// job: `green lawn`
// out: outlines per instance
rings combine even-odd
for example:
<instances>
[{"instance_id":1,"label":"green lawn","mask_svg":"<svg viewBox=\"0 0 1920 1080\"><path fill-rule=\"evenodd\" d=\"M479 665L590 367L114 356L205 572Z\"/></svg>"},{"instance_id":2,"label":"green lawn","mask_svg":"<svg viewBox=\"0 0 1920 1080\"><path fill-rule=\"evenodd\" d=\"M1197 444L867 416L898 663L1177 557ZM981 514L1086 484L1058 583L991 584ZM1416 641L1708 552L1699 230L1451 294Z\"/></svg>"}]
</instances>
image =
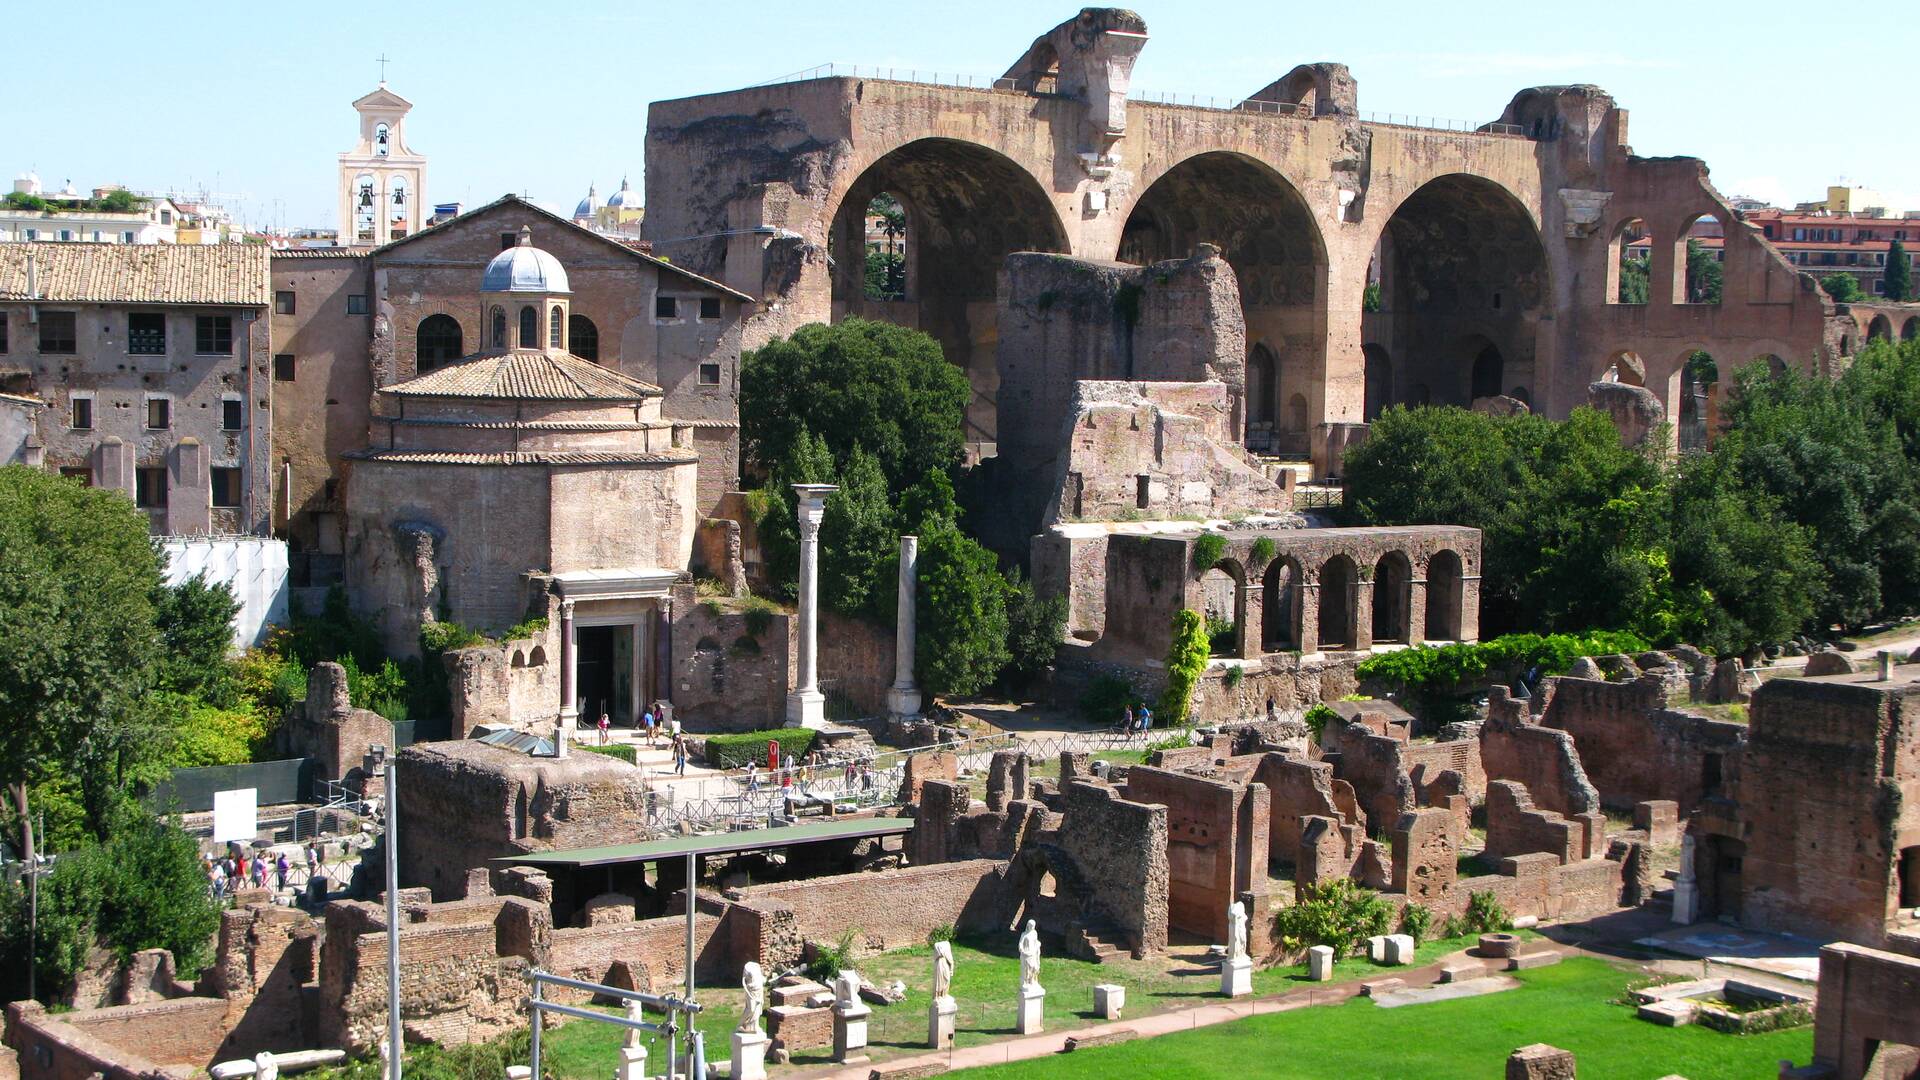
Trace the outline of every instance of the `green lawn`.
<instances>
[{"instance_id":1,"label":"green lawn","mask_svg":"<svg viewBox=\"0 0 1920 1080\"><path fill-rule=\"evenodd\" d=\"M1274 1078L1445 1078L1498 1076L1508 1053L1522 1045L1543 1041L1575 1052L1580 1076L1602 1080L1645 1080L1676 1073L1694 1080L1741 1080L1774 1075L1779 1059L1810 1060L1812 1028L1750 1036L1724 1035L1702 1027L1663 1028L1637 1019L1630 1007L1612 1004L1635 974L1593 958L1572 958L1555 966L1519 973L1522 989L1472 998L1382 1010L1364 998L1338 1006L1306 1008L1185 1032L970 1072L981 1080L1199 1076L1232 1075L1238 1080Z\"/></svg>"}]
</instances>

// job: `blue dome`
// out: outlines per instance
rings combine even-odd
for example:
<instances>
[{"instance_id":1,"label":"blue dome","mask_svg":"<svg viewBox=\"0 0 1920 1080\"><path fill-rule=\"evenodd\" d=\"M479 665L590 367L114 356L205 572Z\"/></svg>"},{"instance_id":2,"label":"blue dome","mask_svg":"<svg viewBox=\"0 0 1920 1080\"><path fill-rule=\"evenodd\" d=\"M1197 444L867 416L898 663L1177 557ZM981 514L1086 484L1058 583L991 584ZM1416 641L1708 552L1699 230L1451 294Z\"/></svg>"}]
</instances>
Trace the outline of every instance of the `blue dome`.
<instances>
[{"instance_id":1,"label":"blue dome","mask_svg":"<svg viewBox=\"0 0 1920 1080\"><path fill-rule=\"evenodd\" d=\"M483 272L481 292L498 292L570 293L567 273L557 258L542 250L532 246L530 228L523 226L517 244L501 252L490 261Z\"/></svg>"},{"instance_id":2,"label":"blue dome","mask_svg":"<svg viewBox=\"0 0 1920 1080\"><path fill-rule=\"evenodd\" d=\"M638 209L642 206L640 195L631 189L627 179L623 177L620 189L607 200L606 207L613 208Z\"/></svg>"},{"instance_id":3,"label":"blue dome","mask_svg":"<svg viewBox=\"0 0 1920 1080\"><path fill-rule=\"evenodd\" d=\"M577 205L573 215L575 221L591 219L600 208L602 204L593 185L590 184L589 192Z\"/></svg>"}]
</instances>

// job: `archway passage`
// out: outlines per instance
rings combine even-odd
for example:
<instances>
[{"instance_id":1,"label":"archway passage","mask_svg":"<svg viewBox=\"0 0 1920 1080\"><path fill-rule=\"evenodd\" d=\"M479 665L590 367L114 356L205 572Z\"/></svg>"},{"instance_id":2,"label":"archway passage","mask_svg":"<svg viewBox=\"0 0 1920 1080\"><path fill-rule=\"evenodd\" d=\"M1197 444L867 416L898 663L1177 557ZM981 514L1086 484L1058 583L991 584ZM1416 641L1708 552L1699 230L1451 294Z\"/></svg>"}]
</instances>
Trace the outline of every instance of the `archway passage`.
<instances>
[{"instance_id":1,"label":"archway passage","mask_svg":"<svg viewBox=\"0 0 1920 1080\"><path fill-rule=\"evenodd\" d=\"M1504 189L1484 178L1454 174L1429 181L1399 206L1386 224L1376 256L1382 269L1380 313L1372 324L1388 334L1377 341L1394 357L1392 402L1414 403L1423 394L1432 404L1469 405L1482 389L1502 394L1507 386L1534 386L1535 337L1550 291L1541 237L1526 209Z\"/></svg>"},{"instance_id":2,"label":"archway passage","mask_svg":"<svg viewBox=\"0 0 1920 1080\"><path fill-rule=\"evenodd\" d=\"M1911 341L1920 338L1920 315L1908 319L1904 324L1901 335L1902 340Z\"/></svg>"},{"instance_id":3,"label":"archway passage","mask_svg":"<svg viewBox=\"0 0 1920 1080\"><path fill-rule=\"evenodd\" d=\"M850 186L836 210L831 238L833 317L861 316L919 328L939 340L948 359L967 371L975 393L967 414L968 440L989 441L996 439L996 298L999 272L1007 255L1017 251L1068 252L1065 231L1050 198L1033 176L1007 157L977 144L933 137L909 143L874 161ZM894 197L905 222L904 295L900 300L868 299L869 210L882 193Z\"/></svg>"},{"instance_id":4,"label":"archway passage","mask_svg":"<svg viewBox=\"0 0 1920 1080\"><path fill-rule=\"evenodd\" d=\"M416 336L416 373L426 373L460 358L463 354L463 334L458 321L446 314L436 314L428 317L419 324Z\"/></svg>"},{"instance_id":5,"label":"archway passage","mask_svg":"<svg viewBox=\"0 0 1920 1080\"><path fill-rule=\"evenodd\" d=\"M1278 415L1277 398L1279 366L1278 357L1263 343L1256 343L1249 352L1246 379L1247 397L1245 445L1258 453L1271 450Z\"/></svg>"},{"instance_id":6,"label":"archway passage","mask_svg":"<svg viewBox=\"0 0 1920 1080\"><path fill-rule=\"evenodd\" d=\"M1290 558L1275 558L1268 565L1262 579L1262 650L1269 652L1290 650L1300 647L1300 616L1299 589L1301 574L1299 565Z\"/></svg>"},{"instance_id":7,"label":"archway passage","mask_svg":"<svg viewBox=\"0 0 1920 1080\"><path fill-rule=\"evenodd\" d=\"M1372 594L1372 637L1374 642L1407 642L1409 638L1411 603L1411 565L1406 554L1391 551L1376 562Z\"/></svg>"},{"instance_id":8,"label":"archway passage","mask_svg":"<svg viewBox=\"0 0 1920 1080\"><path fill-rule=\"evenodd\" d=\"M1364 419L1369 422L1375 420L1393 401L1393 374L1391 358L1386 349L1376 344L1363 345L1364 369Z\"/></svg>"},{"instance_id":9,"label":"archway passage","mask_svg":"<svg viewBox=\"0 0 1920 1080\"><path fill-rule=\"evenodd\" d=\"M1349 649L1353 647L1355 616L1354 603L1357 572L1354 562L1345 555L1336 555L1321 567L1318 595L1319 603L1319 642L1322 649Z\"/></svg>"},{"instance_id":10,"label":"archway passage","mask_svg":"<svg viewBox=\"0 0 1920 1080\"><path fill-rule=\"evenodd\" d=\"M1249 343L1276 357L1275 377L1258 389L1263 401L1253 399L1251 385L1244 415L1274 415L1277 423L1262 451L1298 457L1308 452L1312 431L1288 405L1324 376L1324 347L1306 343L1325 342L1324 283L1327 260L1319 230L1305 201L1293 185L1272 168L1231 152L1208 152L1184 160L1155 180L1134 206L1123 229L1118 250L1119 260L1140 265L1191 256L1199 243L1216 244L1236 275Z\"/></svg>"},{"instance_id":11,"label":"archway passage","mask_svg":"<svg viewBox=\"0 0 1920 1080\"><path fill-rule=\"evenodd\" d=\"M1245 620L1243 593L1244 572L1236 562L1224 560L1201 575L1201 595L1211 654L1217 656L1239 656Z\"/></svg>"},{"instance_id":12,"label":"archway passage","mask_svg":"<svg viewBox=\"0 0 1920 1080\"><path fill-rule=\"evenodd\" d=\"M1461 636L1461 616L1464 604L1464 577L1461 559L1458 554L1450 550L1442 550L1431 557L1428 563L1425 618L1425 638L1430 641L1459 641Z\"/></svg>"},{"instance_id":13,"label":"archway passage","mask_svg":"<svg viewBox=\"0 0 1920 1080\"><path fill-rule=\"evenodd\" d=\"M1893 335L1891 320L1884 314L1878 314L1870 321L1867 333L1868 341L1881 340L1891 340Z\"/></svg>"},{"instance_id":14,"label":"archway passage","mask_svg":"<svg viewBox=\"0 0 1920 1080\"><path fill-rule=\"evenodd\" d=\"M1702 450L1709 446L1712 438L1711 423L1716 409L1711 398L1719 381L1717 363L1712 355L1704 351L1695 351L1687 355L1681 366L1678 390L1679 399L1676 437L1680 451Z\"/></svg>"}]
</instances>

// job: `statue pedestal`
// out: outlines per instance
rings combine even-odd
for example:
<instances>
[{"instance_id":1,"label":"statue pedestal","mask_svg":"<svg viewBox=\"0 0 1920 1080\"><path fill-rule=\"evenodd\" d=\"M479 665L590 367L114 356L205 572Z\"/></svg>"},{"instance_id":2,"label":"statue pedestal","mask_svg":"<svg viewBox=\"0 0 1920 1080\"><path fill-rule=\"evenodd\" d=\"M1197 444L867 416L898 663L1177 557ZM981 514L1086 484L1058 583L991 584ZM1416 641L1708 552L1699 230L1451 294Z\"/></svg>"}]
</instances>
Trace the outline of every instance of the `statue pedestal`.
<instances>
[{"instance_id":1,"label":"statue pedestal","mask_svg":"<svg viewBox=\"0 0 1920 1080\"><path fill-rule=\"evenodd\" d=\"M825 695L817 690L797 690L790 692L787 700L785 726L795 728L823 729L827 726L824 711Z\"/></svg>"},{"instance_id":2,"label":"statue pedestal","mask_svg":"<svg viewBox=\"0 0 1920 1080\"><path fill-rule=\"evenodd\" d=\"M867 1046L867 1025L871 1008L857 1001L849 1005L836 1005L833 1010L834 1018L834 1061L841 1063L853 1063L858 1052ZM865 1055L858 1055L858 1060L865 1061Z\"/></svg>"},{"instance_id":3,"label":"statue pedestal","mask_svg":"<svg viewBox=\"0 0 1920 1080\"><path fill-rule=\"evenodd\" d=\"M766 1080L765 1057L769 1038L760 1031L746 1032L735 1030L731 1037L731 1080Z\"/></svg>"},{"instance_id":4,"label":"statue pedestal","mask_svg":"<svg viewBox=\"0 0 1920 1080\"><path fill-rule=\"evenodd\" d=\"M951 1049L953 1045L957 1010L957 1000L951 996L942 996L932 1000L929 1007L928 1020L929 1025L928 1046L935 1050Z\"/></svg>"},{"instance_id":5,"label":"statue pedestal","mask_svg":"<svg viewBox=\"0 0 1920 1080\"><path fill-rule=\"evenodd\" d=\"M896 684L888 692L888 710L891 715L905 719L916 718L922 713L923 699L922 692L915 686L902 687Z\"/></svg>"},{"instance_id":6,"label":"statue pedestal","mask_svg":"<svg viewBox=\"0 0 1920 1080\"><path fill-rule=\"evenodd\" d=\"M1671 922L1681 925L1689 925L1698 920L1699 899L1697 882L1690 873L1677 879L1673 889Z\"/></svg>"},{"instance_id":7,"label":"statue pedestal","mask_svg":"<svg viewBox=\"0 0 1920 1080\"><path fill-rule=\"evenodd\" d=\"M1251 978L1253 963L1250 958L1242 956L1223 960L1221 970L1220 992L1224 996L1231 998L1249 995L1252 991Z\"/></svg>"},{"instance_id":8,"label":"statue pedestal","mask_svg":"<svg viewBox=\"0 0 1920 1080\"><path fill-rule=\"evenodd\" d=\"M620 1049L616 1074L616 1080L646 1080L646 1065L648 1053L644 1045L628 1047L624 1046Z\"/></svg>"},{"instance_id":9,"label":"statue pedestal","mask_svg":"<svg viewBox=\"0 0 1920 1080\"><path fill-rule=\"evenodd\" d=\"M1046 991L1043 986L1036 985L1022 986L1016 1027L1018 1034L1025 1035L1038 1034L1044 1032L1044 1000Z\"/></svg>"}]
</instances>

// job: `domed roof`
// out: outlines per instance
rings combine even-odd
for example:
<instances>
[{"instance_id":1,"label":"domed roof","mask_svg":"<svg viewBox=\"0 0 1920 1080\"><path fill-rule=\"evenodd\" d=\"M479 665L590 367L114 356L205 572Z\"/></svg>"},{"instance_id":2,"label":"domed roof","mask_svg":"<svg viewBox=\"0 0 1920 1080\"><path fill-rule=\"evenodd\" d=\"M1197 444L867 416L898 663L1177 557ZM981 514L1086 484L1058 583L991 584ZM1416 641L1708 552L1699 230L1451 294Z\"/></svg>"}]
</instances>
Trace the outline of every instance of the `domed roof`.
<instances>
[{"instance_id":1,"label":"domed roof","mask_svg":"<svg viewBox=\"0 0 1920 1080\"><path fill-rule=\"evenodd\" d=\"M543 250L532 246L530 227L523 226L517 244L501 252L490 261L483 272L481 292L498 292L570 293L568 274L557 258Z\"/></svg>"},{"instance_id":2,"label":"domed roof","mask_svg":"<svg viewBox=\"0 0 1920 1080\"><path fill-rule=\"evenodd\" d=\"M641 196L631 189L627 178L623 177L620 189L608 199L606 205L610 208L639 209L641 205Z\"/></svg>"},{"instance_id":3,"label":"domed roof","mask_svg":"<svg viewBox=\"0 0 1920 1080\"><path fill-rule=\"evenodd\" d=\"M594 185L590 184L589 192L577 205L573 215L574 221L580 221L592 218L601 207L601 203Z\"/></svg>"}]
</instances>

